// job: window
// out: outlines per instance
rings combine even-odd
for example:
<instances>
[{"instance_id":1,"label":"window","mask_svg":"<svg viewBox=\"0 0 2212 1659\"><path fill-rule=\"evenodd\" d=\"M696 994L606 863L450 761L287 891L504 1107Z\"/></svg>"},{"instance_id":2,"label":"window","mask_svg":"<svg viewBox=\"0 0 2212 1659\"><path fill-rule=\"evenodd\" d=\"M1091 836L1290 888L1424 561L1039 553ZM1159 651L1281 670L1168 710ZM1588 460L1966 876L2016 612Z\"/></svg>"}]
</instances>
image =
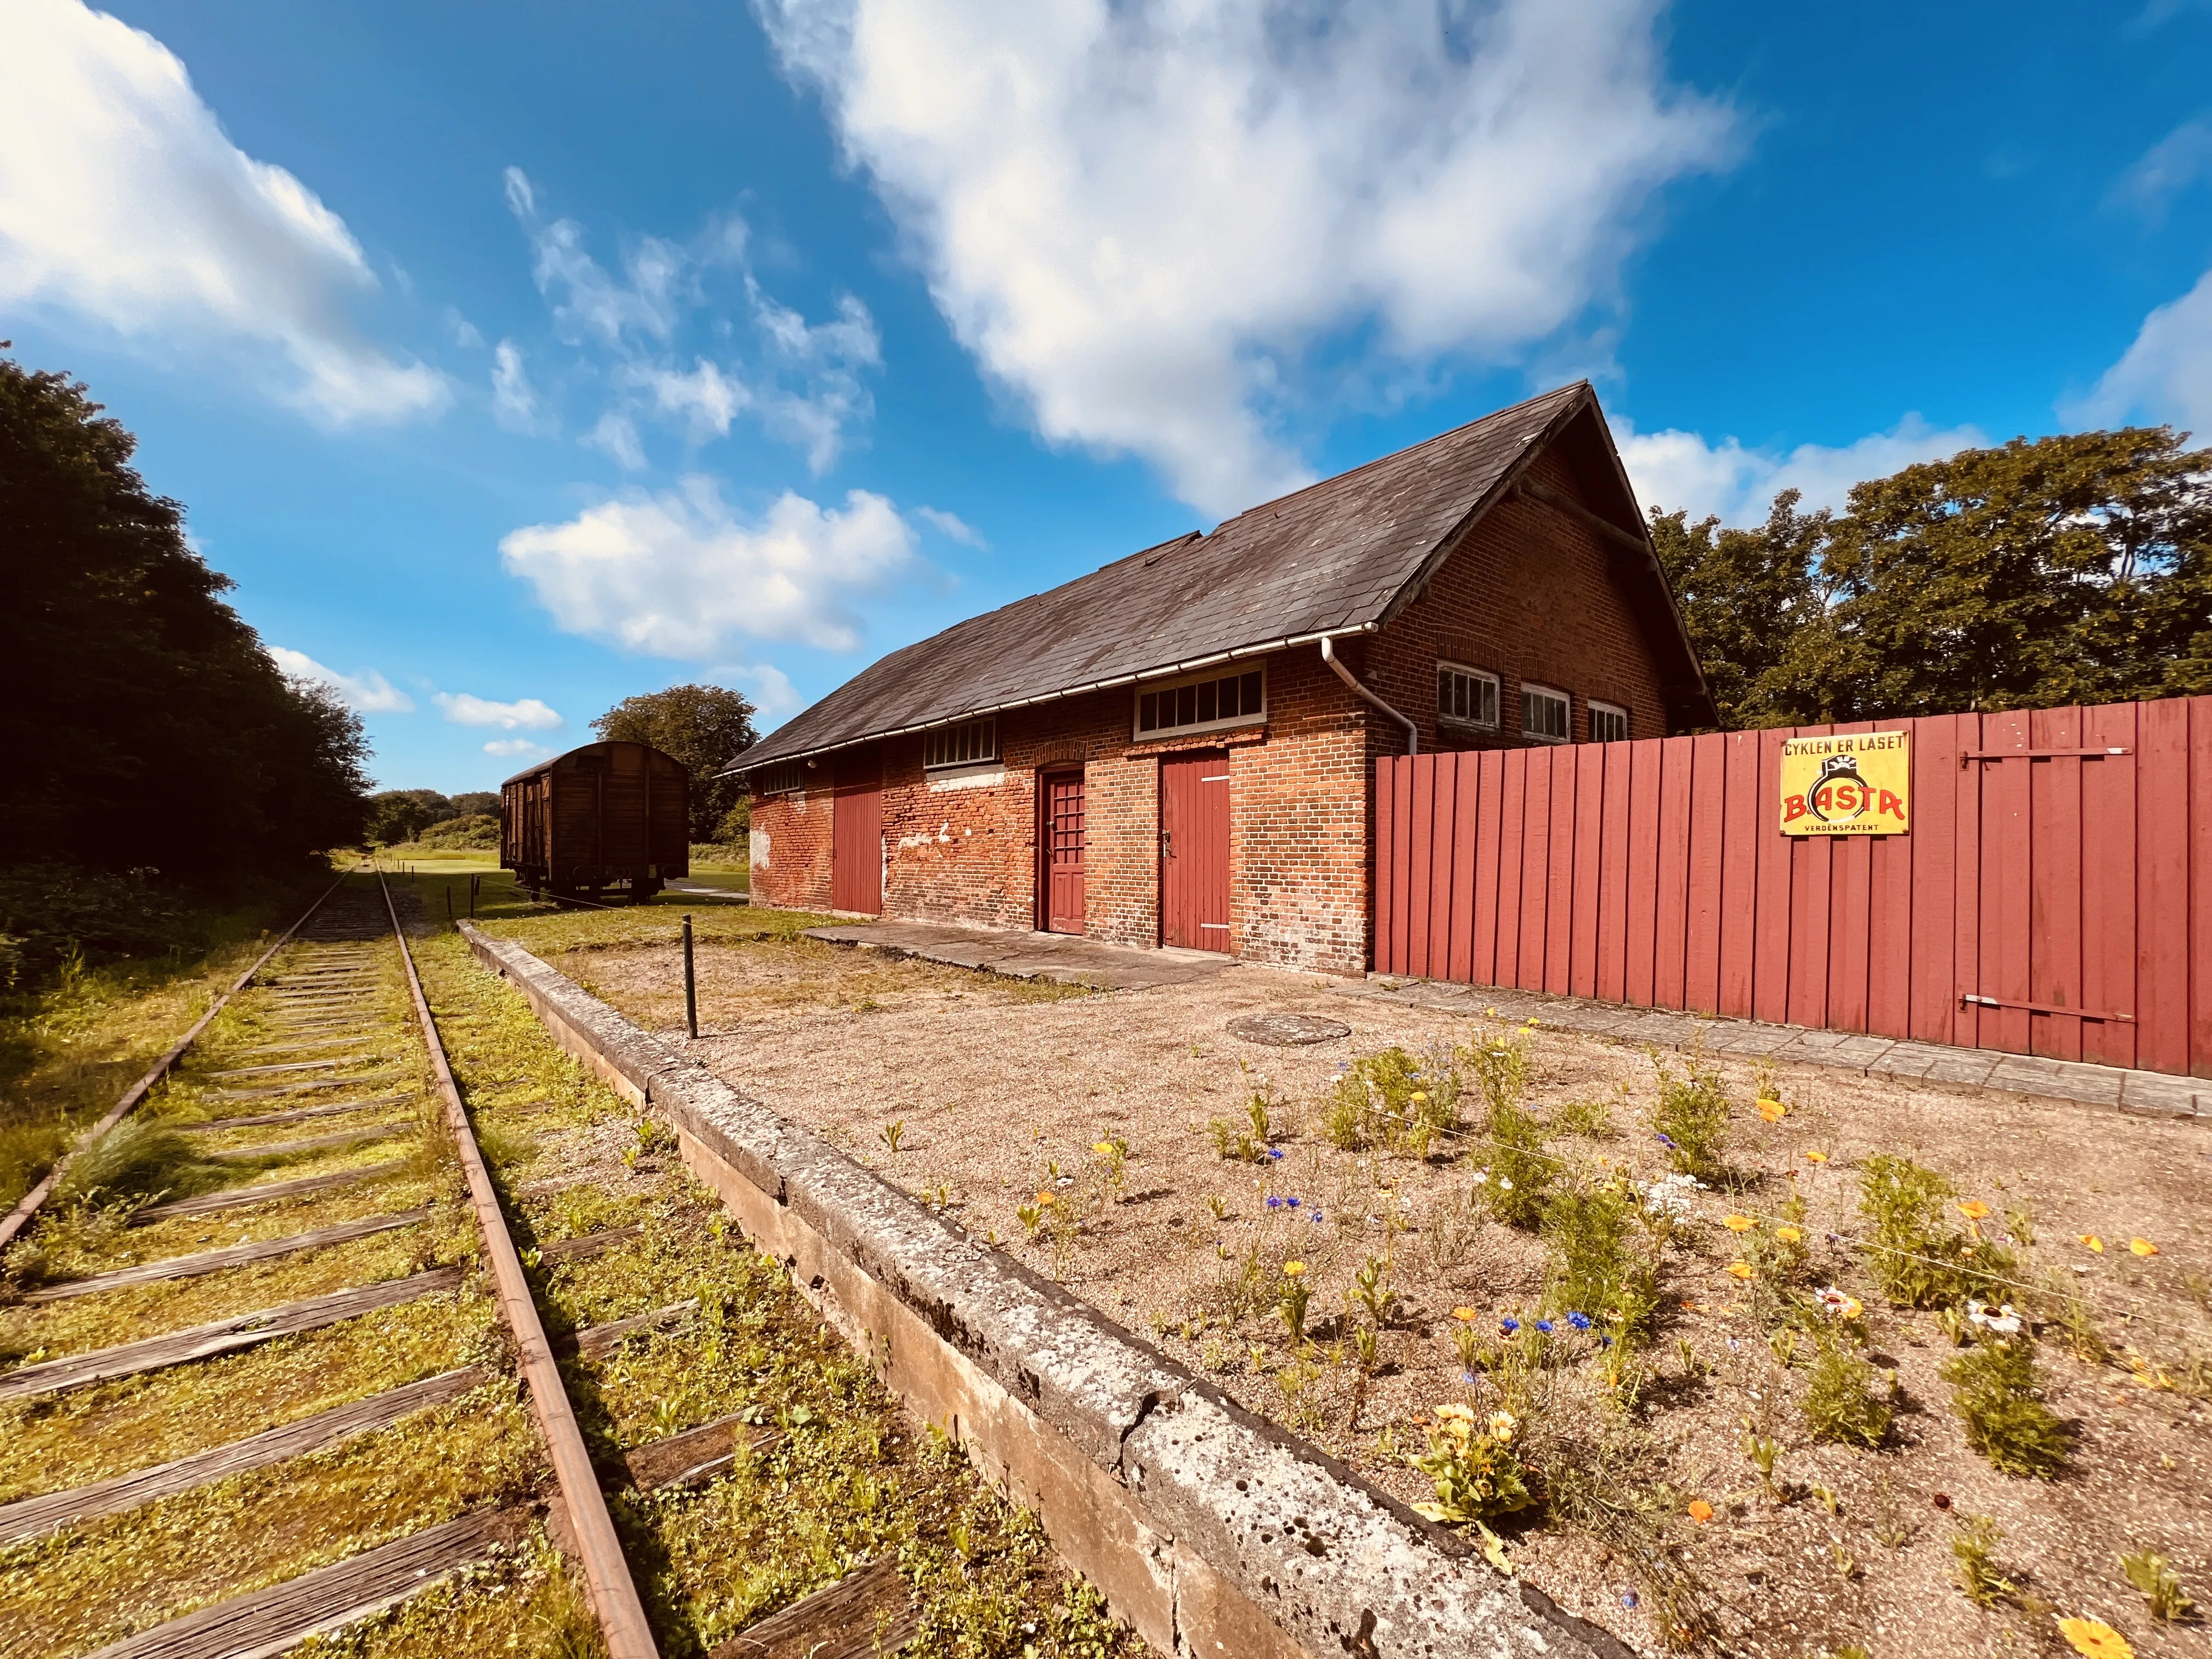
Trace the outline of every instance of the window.
<instances>
[{"instance_id":1,"label":"window","mask_svg":"<svg viewBox=\"0 0 2212 1659\"><path fill-rule=\"evenodd\" d=\"M1525 737L1547 741L1567 741L1571 738L1571 699L1567 694L1544 687L1524 684L1522 690L1522 732Z\"/></svg>"},{"instance_id":2,"label":"window","mask_svg":"<svg viewBox=\"0 0 2212 1659\"><path fill-rule=\"evenodd\" d=\"M773 794L797 792L804 787L804 768L799 762L792 761L763 767L747 775L747 781L755 798Z\"/></svg>"},{"instance_id":3,"label":"window","mask_svg":"<svg viewBox=\"0 0 2212 1659\"><path fill-rule=\"evenodd\" d=\"M1629 734L1629 717L1627 710L1620 707L1593 701L1589 704L1589 738L1592 742L1620 742L1627 740Z\"/></svg>"},{"instance_id":4,"label":"window","mask_svg":"<svg viewBox=\"0 0 2212 1659\"><path fill-rule=\"evenodd\" d=\"M998 759L994 716L988 716L930 731L924 736L924 767L929 769L958 766Z\"/></svg>"},{"instance_id":5,"label":"window","mask_svg":"<svg viewBox=\"0 0 2212 1659\"><path fill-rule=\"evenodd\" d=\"M1139 737L1256 723L1265 717L1264 672L1255 669L1140 692L1137 699L1136 735Z\"/></svg>"},{"instance_id":6,"label":"window","mask_svg":"<svg viewBox=\"0 0 2212 1659\"><path fill-rule=\"evenodd\" d=\"M1438 718L1488 726L1497 726L1498 683L1494 676L1449 663L1439 663L1437 673Z\"/></svg>"}]
</instances>

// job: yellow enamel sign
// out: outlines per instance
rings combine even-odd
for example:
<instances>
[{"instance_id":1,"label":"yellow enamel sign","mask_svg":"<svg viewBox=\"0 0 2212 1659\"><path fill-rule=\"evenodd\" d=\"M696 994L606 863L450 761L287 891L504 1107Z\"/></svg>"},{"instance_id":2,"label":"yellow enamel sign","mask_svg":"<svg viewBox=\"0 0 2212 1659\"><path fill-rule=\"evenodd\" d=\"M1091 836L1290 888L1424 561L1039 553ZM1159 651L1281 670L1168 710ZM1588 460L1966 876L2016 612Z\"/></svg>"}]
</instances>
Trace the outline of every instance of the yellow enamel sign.
<instances>
[{"instance_id":1,"label":"yellow enamel sign","mask_svg":"<svg viewBox=\"0 0 2212 1659\"><path fill-rule=\"evenodd\" d=\"M1780 830L1789 836L1885 836L1909 834L1911 779L1909 734L1902 730L1791 738L1784 741L1780 764Z\"/></svg>"}]
</instances>

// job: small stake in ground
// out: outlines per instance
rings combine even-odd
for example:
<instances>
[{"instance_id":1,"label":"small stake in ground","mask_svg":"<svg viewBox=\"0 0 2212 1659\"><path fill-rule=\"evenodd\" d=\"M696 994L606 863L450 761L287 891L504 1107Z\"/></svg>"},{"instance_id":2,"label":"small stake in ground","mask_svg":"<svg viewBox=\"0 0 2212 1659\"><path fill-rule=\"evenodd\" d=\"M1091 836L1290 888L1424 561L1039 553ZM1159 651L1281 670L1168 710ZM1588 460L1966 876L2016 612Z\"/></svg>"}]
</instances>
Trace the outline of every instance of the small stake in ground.
<instances>
[{"instance_id":1,"label":"small stake in ground","mask_svg":"<svg viewBox=\"0 0 2212 1659\"><path fill-rule=\"evenodd\" d=\"M693 944L692 919L688 912L682 918L682 928L686 1019L689 1038L695 1040L698 1036Z\"/></svg>"}]
</instances>

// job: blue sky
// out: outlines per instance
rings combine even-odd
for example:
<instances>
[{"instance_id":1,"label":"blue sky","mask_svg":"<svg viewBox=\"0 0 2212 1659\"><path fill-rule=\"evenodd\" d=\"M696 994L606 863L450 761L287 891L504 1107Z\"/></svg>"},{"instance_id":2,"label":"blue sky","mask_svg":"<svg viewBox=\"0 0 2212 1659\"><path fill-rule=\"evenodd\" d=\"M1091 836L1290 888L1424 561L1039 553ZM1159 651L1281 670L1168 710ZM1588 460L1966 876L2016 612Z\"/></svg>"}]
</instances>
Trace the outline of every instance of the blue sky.
<instances>
[{"instance_id":1,"label":"blue sky","mask_svg":"<svg viewBox=\"0 0 2212 1659\"><path fill-rule=\"evenodd\" d=\"M384 785L483 787L534 757L589 739L588 720L625 695L705 677L745 690L773 724L890 647L1571 378L1595 380L1646 503L1755 520L1780 486L1837 501L1850 482L1965 444L2137 419L2212 433L2212 7L2201 1L1850 8L1375 0L1358 9L1246 0L757 0L755 5L477 3L13 0L0 14L0 331L25 364L73 371L143 439L139 461L287 665L334 678L366 714Z\"/></svg>"}]
</instances>

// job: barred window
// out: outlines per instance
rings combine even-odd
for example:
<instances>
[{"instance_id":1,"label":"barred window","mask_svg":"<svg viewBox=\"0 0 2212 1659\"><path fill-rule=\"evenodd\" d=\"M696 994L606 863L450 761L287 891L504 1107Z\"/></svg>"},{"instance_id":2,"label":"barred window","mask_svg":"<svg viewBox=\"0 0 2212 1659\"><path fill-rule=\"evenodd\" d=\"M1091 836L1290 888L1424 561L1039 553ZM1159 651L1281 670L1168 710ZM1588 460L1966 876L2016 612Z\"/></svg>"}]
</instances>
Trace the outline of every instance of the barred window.
<instances>
[{"instance_id":1,"label":"barred window","mask_svg":"<svg viewBox=\"0 0 2212 1659\"><path fill-rule=\"evenodd\" d=\"M1451 663L1439 663L1437 672L1437 710L1439 718L1489 726L1497 726L1498 682L1492 675Z\"/></svg>"},{"instance_id":2,"label":"barred window","mask_svg":"<svg viewBox=\"0 0 2212 1659\"><path fill-rule=\"evenodd\" d=\"M1136 734L1139 737L1256 722L1265 717L1264 671L1255 669L1141 692L1137 698Z\"/></svg>"},{"instance_id":3,"label":"barred window","mask_svg":"<svg viewBox=\"0 0 2212 1659\"><path fill-rule=\"evenodd\" d=\"M1618 742L1628 740L1629 733L1629 715L1627 710L1620 707L1592 701L1589 706L1590 730L1589 739L1594 742Z\"/></svg>"},{"instance_id":4,"label":"barred window","mask_svg":"<svg viewBox=\"0 0 2212 1659\"><path fill-rule=\"evenodd\" d=\"M1567 741L1571 738L1571 700L1567 693L1540 686L1524 684L1522 690L1522 733L1526 737L1549 741Z\"/></svg>"},{"instance_id":5,"label":"barred window","mask_svg":"<svg viewBox=\"0 0 2212 1659\"><path fill-rule=\"evenodd\" d=\"M745 778L755 799L777 793L793 793L803 789L805 769L800 762L793 761L769 765L749 773Z\"/></svg>"},{"instance_id":6,"label":"barred window","mask_svg":"<svg viewBox=\"0 0 2212 1659\"><path fill-rule=\"evenodd\" d=\"M994 716L987 716L928 732L924 736L924 767L929 769L957 766L996 760L999 757Z\"/></svg>"}]
</instances>

